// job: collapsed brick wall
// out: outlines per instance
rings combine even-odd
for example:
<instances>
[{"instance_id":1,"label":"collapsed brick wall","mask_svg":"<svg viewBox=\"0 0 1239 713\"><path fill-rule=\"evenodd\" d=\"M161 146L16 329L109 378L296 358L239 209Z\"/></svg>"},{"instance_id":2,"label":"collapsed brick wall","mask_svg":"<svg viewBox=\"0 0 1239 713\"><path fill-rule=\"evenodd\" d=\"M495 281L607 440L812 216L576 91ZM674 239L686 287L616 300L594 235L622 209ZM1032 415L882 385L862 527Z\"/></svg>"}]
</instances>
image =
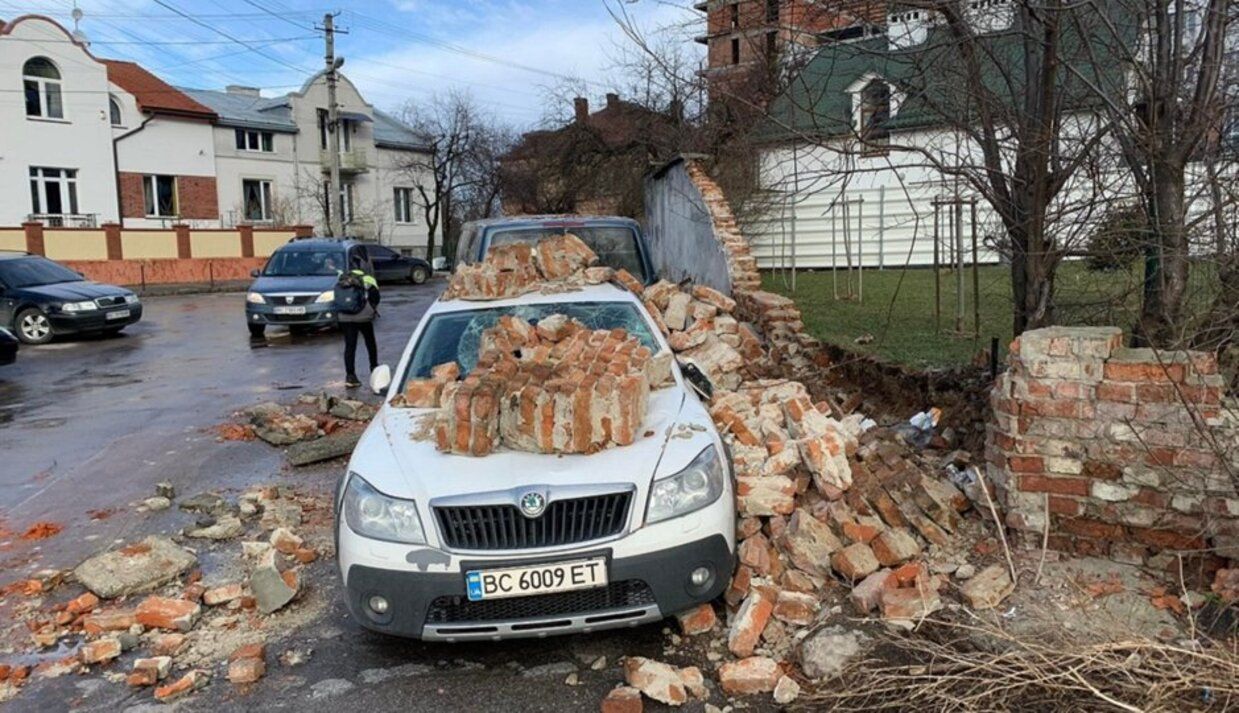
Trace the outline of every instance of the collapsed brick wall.
<instances>
[{"instance_id":1,"label":"collapsed brick wall","mask_svg":"<svg viewBox=\"0 0 1239 713\"><path fill-rule=\"evenodd\" d=\"M1049 546L1054 549L1154 566L1171 564L1173 552L1212 553L1227 559L1239 559L1239 503L1235 475L1239 470L1239 433L1233 411L1222 406L1225 389L1214 355L1196 352L1160 352L1122 347L1122 331L1116 328L1052 328L1028 331L1011 344L1010 369L998 379L990 396L994 414L987 431L987 469L1007 508L1007 524L1020 532L1028 544L1040 546L1048 510Z\"/></svg>"}]
</instances>

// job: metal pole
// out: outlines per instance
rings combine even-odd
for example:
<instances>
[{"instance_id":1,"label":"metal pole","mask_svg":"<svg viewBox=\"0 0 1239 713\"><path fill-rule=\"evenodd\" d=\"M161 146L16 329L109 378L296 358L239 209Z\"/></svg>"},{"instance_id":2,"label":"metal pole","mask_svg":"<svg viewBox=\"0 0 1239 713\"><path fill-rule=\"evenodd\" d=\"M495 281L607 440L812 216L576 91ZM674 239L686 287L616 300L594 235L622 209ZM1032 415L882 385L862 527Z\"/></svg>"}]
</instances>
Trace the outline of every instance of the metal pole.
<instances>
[{"instance_id":1,"label":"metal pole","mask_svg":"<svg viewBox=\"0 0 1239 713\"><path fill-rule=\"evenodd\" d=\"M954 237L956 258L956 304L955 327L956 333L962 334L965 310L963 233L962 229L963 205L962 199L957 195L953 199L953 205L955 216L955 233Z\"/></svg>"},{"instance_id":2,"label":"metal pole","mask_svg":"<svg viewBox=\"0 0 1239 713\"><path fill-rule=\"evenodd\" d=\"M796 288L797 268L797 202L799 198L799 183L798 156L796 144L793 142L793 186L791 228L791 291L795 292Z\"/></svg>"},{"instance_id":3,"label":"metal pole","mask_svg":"<svg viewBox=\"0 0 1239 713\"><path fill-rule=\"evenodd\" d=\"M879 269L884 271L885 263L884 240L885 225L884 220L884 201L885 185L879 186L879 207L878 218L879 222L878 231L879 259Z\"/></svg>"},{"instance_id":4,"label":"metal pole","mask_svg":"<svg viewBox=\"0 0 1239 713\"><path fill-rule=\"evenodd\" d=\"M850 200L845 198L843 205L843 213L842 218L844 243L845 249L845 264L846 268L845 277L845 298L850 300L855 296L852 287L852 263L851 248L850 225Z\"/></svg>"},{"instance_id":5,"label":"metal pole","mask_svg":"<svg viewBox=\"0 0 1239 713\"><path fill-rule=\"evenodd\" d=\"M933 261L934 283L934 305L935 327L936 332L940 331L940 287L939 264L939 236L940 208L937 198L933 202L934 217L933 238Z\"/></svg>"},{"instance_id":6,"label":"metal pole","mask_svg":"<svg viewBox=\"0 0 1239 713\"><path fill-rule=\"evenodd\" d=\"M832 286L833 296L836 301L839 299L837 280L837 253L836 230L836 214L838 203L836 202L831 208L831 228L832 262L831 266L832 278Z\"/></svg>"},{"instance_id":7,"label":"metal pole","mask_svg":"<svg viewBox=\"0 0 1239 713\"><path fill-rule=\"evenodd\" d=\"M327 123L330 174L329 181L330 194L326 202L328 207L328 230L331 237L342 237L343 231L344 203L341 186L340 163L340 153L339 110L336 93L339 67L343 62L342 58L337 59L334 52L334 16L328 12L324 17L326 78L328 97L328 116Z\"/></svg>"},{"instance_id":8,"label":"metal pole","mask_svg":"<svg viewBox=\"0 0 1239 713\"><path fill-rule=\"evenodd\" d=\"M863 207L864 201L863 196L858 199L857 245L858 253L858 301L863 304Z\"/></svg>"},{"instance_id":9,"label":"metal pole","mask_svg":"<svg viewBox=\"0 0 1239 713\"><path fill-rule=\"evenodd\" d=\"M977 215L976 199L974 197L970 202L971 241L972 255L972 272L974 312L974 341L979 341L980 327L980 302L979 287L978 246L976 221Z\"/></svg>"}]
</instances>

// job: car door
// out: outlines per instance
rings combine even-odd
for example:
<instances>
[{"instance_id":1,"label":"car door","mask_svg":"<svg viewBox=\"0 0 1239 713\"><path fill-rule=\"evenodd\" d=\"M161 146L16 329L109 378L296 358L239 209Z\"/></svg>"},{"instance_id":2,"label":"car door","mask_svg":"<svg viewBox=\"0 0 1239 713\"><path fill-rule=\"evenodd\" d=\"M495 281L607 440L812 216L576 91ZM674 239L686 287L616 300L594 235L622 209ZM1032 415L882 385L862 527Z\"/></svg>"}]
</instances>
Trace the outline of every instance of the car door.
<instances>
[{"instance_id":1,"label":"car door","mask_svg":"<svg viewBox=\"0 0 1239 713\"><path fill-rule=\"evenodd\" d=\"M17 303L15 291L11 289L0 279L0 326L8 327L12 326L15 315Z\"/></svg>"},{"instance_id":2,"label":"car door","mask_svg":"<svg viewBox=\"0 0 1239 713\"><path fill-rule=\"evenodd\" d=\"M408 271L408 266L401 255L383 246L369 246L368 249L376 278L383 281L398 280L407 277Z\"/></svg>"}]
</instances>

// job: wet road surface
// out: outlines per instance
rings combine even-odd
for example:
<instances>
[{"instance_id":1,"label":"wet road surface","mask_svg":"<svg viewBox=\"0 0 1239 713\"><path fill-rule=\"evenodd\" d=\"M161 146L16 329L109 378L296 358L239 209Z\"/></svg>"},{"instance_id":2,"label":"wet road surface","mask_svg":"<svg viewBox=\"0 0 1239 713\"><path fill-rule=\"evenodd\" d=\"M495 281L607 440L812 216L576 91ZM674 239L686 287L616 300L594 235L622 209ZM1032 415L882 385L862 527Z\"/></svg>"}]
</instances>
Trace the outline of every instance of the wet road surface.
<instances>
[{"instance_id":1,"label":"wet road surface","mask_svg":"<svg viewBox=\"0 0 1239 713\"><path fill-rule=\"evenodd\" d=\"M59 536L0 555L0 585L43 567L67 568L116 541L129 541L153 533L172 534L186 524L184 512L134 513L133 504L153 493L154 482L171 481L183 496L211 490L238 492L248 485L274 483L330 493L339 475L339 461L290 472L279 450L258 442L219 442L212 428L240 409L267 399L290 403L301 393L343 392L342 340L337 332L290 337L282 330L269 330L267 339L252 343L243 324L242 294L210 294L148 298L143 321L113 339L74 339L21 350L16 365L0 369L0 525L18 533L35 521L50 520L66 527ZM306 588L322 613L279 638L268 655L268 675L250 690L241 692L226 681L217 666L212 685L175 705L182 710L285 710L325 704L335 711L433 710L595 710L605 693L623 680L617 661L624 655L663 657L667 638L661 624L589 635L492 643L432 644L381 637L363 630L350 619L341 600L334 564L319 562ZM32 682L6 710L169 710L151 700L149 689L134 690L94 673ZM394 363L421 314L445 284L440 279L420 287L385 287L381 319L376 323L381 362ZM291 649L313 650L305 664L287 668L274 661L279 652ZM129 655L104 670L127 671ZM602 656L607 667L595 672L589 666ZM682 710L702 710L701 702L692 702ZM580 685L564 684L573 671ZM726 703L716 691L714 703Z\"/></svg>"}]
</instances>

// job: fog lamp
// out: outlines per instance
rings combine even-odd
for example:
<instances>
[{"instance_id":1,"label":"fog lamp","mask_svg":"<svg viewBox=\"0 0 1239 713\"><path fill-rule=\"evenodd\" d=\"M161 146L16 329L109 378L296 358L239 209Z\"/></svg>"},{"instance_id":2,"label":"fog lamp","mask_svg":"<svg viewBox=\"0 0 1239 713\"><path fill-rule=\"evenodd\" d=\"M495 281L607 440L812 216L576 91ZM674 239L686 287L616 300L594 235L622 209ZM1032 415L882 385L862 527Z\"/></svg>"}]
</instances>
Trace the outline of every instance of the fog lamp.
<instances>
[{"instance_id":1,"label":"fog lamp","mask_svg":"<svg viewBox=\"0 0 1239 713\"><path fill-rule=\"evenodd\" d=\"M381 615L387 612L389 605L388 601L384 597L377 595L369 597L368 604L369 608L376 613Z\"/></svg>"},{"instance_id":2,"label":"fog lamp","mask_svg":"<svg viewBox=\"0 0 1239 713\"><path fill-rule=\"evenodd\" d=\"M690 572L690 581L693 586L698 587L704 586L710 580L711 574L710 570L706 567L699 567Z\"/></svg>"}]
</instances>

